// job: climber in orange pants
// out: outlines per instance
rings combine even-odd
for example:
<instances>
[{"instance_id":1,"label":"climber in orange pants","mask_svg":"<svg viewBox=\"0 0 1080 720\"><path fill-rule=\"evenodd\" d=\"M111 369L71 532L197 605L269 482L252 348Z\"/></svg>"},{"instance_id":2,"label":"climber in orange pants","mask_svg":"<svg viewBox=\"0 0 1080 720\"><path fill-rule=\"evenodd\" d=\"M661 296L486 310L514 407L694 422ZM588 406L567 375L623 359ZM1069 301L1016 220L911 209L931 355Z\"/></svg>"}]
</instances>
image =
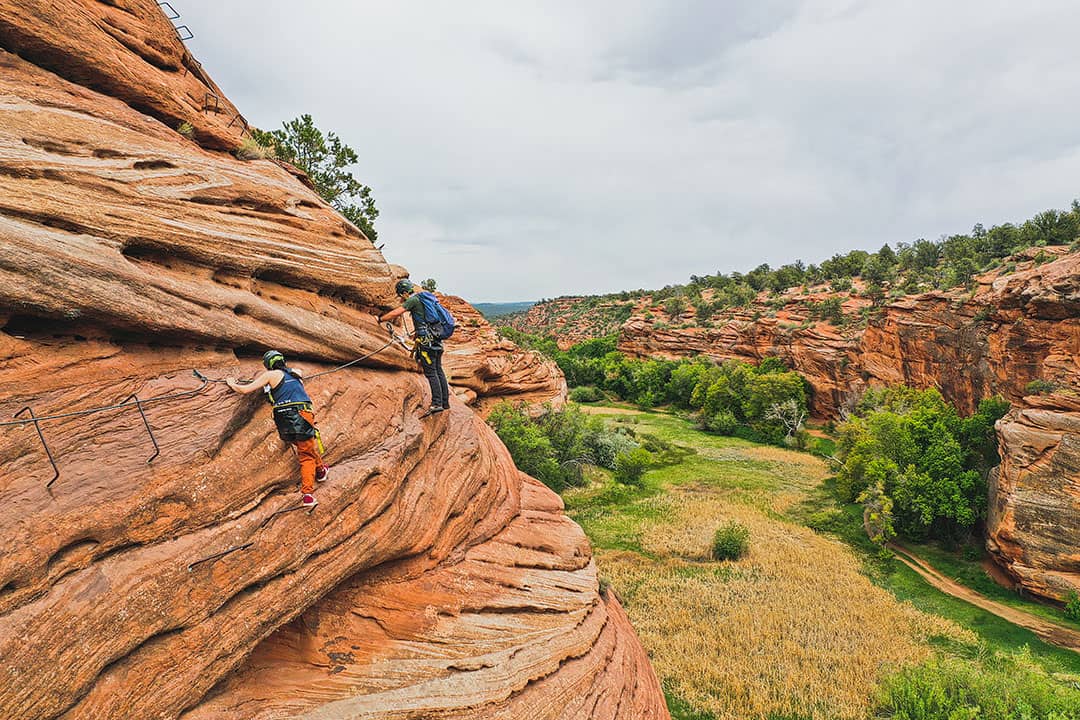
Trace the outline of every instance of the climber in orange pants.
<instances>
[{"instance_id":1,"label":"climber in orange pants","mask_svg":"<svg viewBox=\"0 0 1080 720\"><path fill-rule=\"evenodd\" d=\"M266 370L249 383L242 384L230 377L225 381L232 390L244 394L263 389L272 405L275 425L282 440L291 443L295 448L300 465L301 475L301 504L305 507L313 508L319 503L314 496L315 482L326 480L329 468L323 463L321 441L315 422L311 400L304 387L301 372L287 366L284 355L272 349L263 355L263 364Z\"/></svg>"}]
</instances>

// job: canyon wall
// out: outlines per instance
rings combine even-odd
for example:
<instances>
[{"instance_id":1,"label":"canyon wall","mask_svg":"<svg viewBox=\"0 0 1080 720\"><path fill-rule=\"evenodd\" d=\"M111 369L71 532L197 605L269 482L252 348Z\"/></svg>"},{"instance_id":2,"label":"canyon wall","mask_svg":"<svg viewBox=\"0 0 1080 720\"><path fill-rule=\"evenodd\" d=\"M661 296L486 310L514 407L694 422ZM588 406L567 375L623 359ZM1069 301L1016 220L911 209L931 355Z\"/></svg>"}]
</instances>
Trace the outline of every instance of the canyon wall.
<instances>
[{"instance_id":1,"label":"canyon wall","mask_svg":"<svg viewBox=\"0 0 1080 720\"><path fill-rule=\"evenodd\" d=\"M1000 269L977 277L974 290L933 291L897 297L871 312L871 302L854 290L836 293L825 286L791 289L774 297L762 292L747 309L729 310L709 319L698 318L692 304L673 315L649 296L633 300L633 313L620 329L618 348L630 357L734 359L755 362L774 355L806 377L812 388L809 407L817 418L838 420L865 387L899 384L938 389L965 414L973 412L981 398L1001 394L1015 408L997 424L1002 463L992 480L987 545L994 558L1030 592L1063 600L1071 590L1080 592L1080 471L1080 425L1076 403L1080 393L1080 254L1068 247L1029 248ZM534 332L555 328L562 338L589 339L593 325L574 326L574 318L584 316L572 298L549 302L517 320L518 329ZM820 317L822 302L830 297L839 300L837 315L827 320ZM592 307L609 310L620 303L592 299Z\"/></svg>"},{"instance_id":2,"label":"canyon wall","mask_svg":"<svg viewBox=\"0 0 1080 720\"><path fill-rule=\"evenodd\" d=\"M659 684L616 599L601 592L586 538L562 513L559 497L516 470L504 446L469 406L421 420L427 390L414 362L373 318L394 304L393 283L401 275L368 240L309 189L299 171L267 160L243 162L226 153L242 140L232 107L185 48L155 3L145 0L2 1L0 15L0 423L30 405L37 416L61 415L39 425L58 474L33 424L0 425L0 479L8 509L0 518L0 666L0 717L15 719L270 717L668 718ZM195 377L252 376L267 347L276 347L311 375L368 354L362 363L308 380L331 469L313 513L299 508L294 453L278 439L265 401ZM463 399L561 397L560 377L513 347L477 345L484 372L461 370ZM206 92L217 97L223 112L203 111ZM194 126L190 139L175 132L180 121Z\"/></svg>"}]
</instances>

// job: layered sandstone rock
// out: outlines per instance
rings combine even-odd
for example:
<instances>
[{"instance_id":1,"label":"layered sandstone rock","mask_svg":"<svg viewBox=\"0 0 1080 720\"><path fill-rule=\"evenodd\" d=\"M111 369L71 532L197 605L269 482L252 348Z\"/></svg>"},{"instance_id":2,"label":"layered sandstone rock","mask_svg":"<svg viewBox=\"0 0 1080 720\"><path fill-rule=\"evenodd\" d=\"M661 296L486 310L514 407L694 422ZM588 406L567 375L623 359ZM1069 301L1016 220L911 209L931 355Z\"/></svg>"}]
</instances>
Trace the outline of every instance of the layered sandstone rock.
<instances>
[{"instance_id":1,"label":"layered sandstone rock","mask_svg":"<svg viewBox=\"0 0 1080 720\"><path fill-rule=\"evenodd\" d=\"M839 328L829 322L813 320L810 305L828 296L820 287L806 294L798 294L794 290L782 295L775 310L768 306L763 294L750 309L725 311L716 320L704 324L697 322L694 307L689 307L677 318L668 318L661 307L648 304L645 311L635 315L621 327L618 349L632 358L663 357L668 359L703 357L716 361L739 360L757 363L767 357L776 356L805 376L813 389L808 404L811 412L819 417L836 417L852 386L860 378L853 364L858 352L858 335L851 325ZM853 324L870 301L844 294L842 312Z\"/></svg>"},{"instance_id":2,"label":"layered sandstone rock","mask_svg":"<svg viewBox=\"0 0 1080 720\"><path fill-rule=\"evenodd\" d=\"M176 135L168 105L192 97L184 71L165 61L185 54L150 1L0 3L0 410L6 419L28 404L41 416L172 395L143 406L159 455L135 406L45 421L40 427L61 472L57 481L33 425L0 426L0 479L8 509L0 518L0 716L14 719L256 716L367 717L668 717L654 674L617 604L600 596L587 545L550 492L519 474L493 432L466 406L421 421L427 386L405 349L393 344L371 315L393 304L392 282L401 274L357 231L283 168L269 161L241 162ZM333 470L314 512L297 511L295 459L277 437L263 400L198 381L192 374L251 376L267 346L282 350L311 374L370 353L361 364L308 381ZM165 59L144 73L150 46ZM231 140L224 127L209 148Z\"/></svg>"},{"instance_id":3,"label":"layered sandstone rock","mask_svg":"<svg viewBox=\"0 0 1080 720\"><path fill-rule=\"evenodd\" d=\"M1069 592L1080 592L1080 479L1080 396L1059 394L1047 397L1029 397L1022 409L1014 409L997 424L1002 460L991 483L987 545L997 561L1028 590L1039 595L1065 600Z\"/></svg>"},{"instance_id":4,"label":"layered sandstone rock","mask_svg":"<svg viewBox=\"0 0 1080 720\"><path fill-rule=\"evenodd\" d=\"M557 365L537 352L523 349L499 335L498 331L474 308L459 297L440 294L440 300L455 317L456 329L444 355L444 366L449 381L458 391L464 401L474 404L484 415L498 401L525 402L537 408L547 403L556 408L565 404L567 392L566 380Z\"/></svg>"},{"instance_id":5,"label":"layered sandstone rock","mask_svg":"<svg viewBox=\"0 0 1080 720\"><path fill-rule=\"evenodd\" d=\"M1023 405L1027 384L1036 379L1065 386L1080 387L1080 254L1073 252L1045 264L1030 263L1016 273L987 275L973 296L959 291L927 293L902 299L887 306L881 319L871 323L861 338L856 366L871 383L882 384L903 383L919 387L936 387L964 412L972 412L980 399L996 394Z\"/></svg>"}]
</instances>

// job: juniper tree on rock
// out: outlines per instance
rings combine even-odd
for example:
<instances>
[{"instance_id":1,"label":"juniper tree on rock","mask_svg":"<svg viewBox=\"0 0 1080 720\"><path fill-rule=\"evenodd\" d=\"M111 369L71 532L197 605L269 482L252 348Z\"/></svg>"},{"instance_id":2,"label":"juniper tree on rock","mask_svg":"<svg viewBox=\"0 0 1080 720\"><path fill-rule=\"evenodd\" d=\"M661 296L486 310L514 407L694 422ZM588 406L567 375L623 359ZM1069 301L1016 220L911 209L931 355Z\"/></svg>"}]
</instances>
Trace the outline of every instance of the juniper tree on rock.
<instances>
[{"instance_id":1,"label":"juniper tree on rock","mask_svg":"<svg viewBox=\"0 0 1080 720\"><path fill-rule=\"evenodd\" d=\"M261 132L254 138L261 144L272 143L279 158L295 165L307 173L319 195L351 222L361 229L372 242L378 237L373 225L379 214L370 187L357 180L347 168L358 163L358 154L333 132L324 133L314 123L311 115L305 114L282 124L282 128L268 133Z\"/></svg>"}]
</instances>

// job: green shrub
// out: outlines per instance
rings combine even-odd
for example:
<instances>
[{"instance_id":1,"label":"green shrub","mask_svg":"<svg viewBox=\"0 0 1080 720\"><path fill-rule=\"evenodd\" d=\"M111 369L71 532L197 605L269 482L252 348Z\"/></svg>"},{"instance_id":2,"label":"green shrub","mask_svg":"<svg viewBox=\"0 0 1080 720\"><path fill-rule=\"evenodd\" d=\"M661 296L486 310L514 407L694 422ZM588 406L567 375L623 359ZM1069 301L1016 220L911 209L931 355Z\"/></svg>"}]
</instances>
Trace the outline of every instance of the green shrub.
<instances>
[{"instance_id":1,"label":"green shrub","mask_svg":"<svg viewBox=\"0 0 1080 720\"><path fill-rule=\"evenodd\" d=\"M588 403L597 402L603 399L601 392L593 386L580 386L572 389L569 394L569 399L574 402L581 403Z\"/></svg>"},{"instance_id":2,"label":"green shrub","mask_svg":"<svg viewBox=\"0 0 1080 720\"><path fill-rule=\"evenodd\" d=\"M749 530L743 525L735 521L731 521L722 525L715 531L711 547L711 554L714 560L720 561L737 559L745 555L749 548Z\"/></svg>"},{"instance_id":3,"label":"green shrub","mask_svg":"<svg viewBox=\"0 0 1080 720\"><path fill-rule=\"evenodd\" d=\"M653 455L643 448L639 447L619 454L615 458L614 480L624 485L641 486L644 473L653 463Z\"/></svg>"},{"instance_id":4,"label":"green shrub","mask_svg":"<svg viewBox=\"0 0 1080 720\"><path fill-rule=\"evenodd\" d=\"M1080 622L1080 594L1074 591L1070 591L1067 597L1066 603L1064 607L1064 613L1066 617Z\"/></svg>"},{"instance_id":5,"label":"green shrub","mask_svg":"<svg viewBox=\"0 0 1080 720\"><path fill-rule=\"evenodd\" d=\"M594 464L612 470L616 467L616 458L621 454L635 449L638 445L627 432L613 431L599 431L587 435L585 441Z\"/></svg>"},{"instance_id":6,"label":"green shrub","mask_svg":"<svg viewBox=\"0 0 1080 720\"><path fill-rule=\"evenodd\" d=\"M721 410L715 414L705 418L704 428L721 435L729 436L734 434L739 426L738 420L730 410Z\"/></svg>"},{"instance_id":7,"label":"green shrub","mask_svg":"<svg viewBox=\"0 0 1080 720\"><path fill-rule=\"evenodd\" d=\"M817 511L809 515L806 521L807 526L814 530L821 532L836 532L843 526L845 519L843 512L839 508L833 507Z\"/></svg>"},{"instance_id":8,"label":"green shrub","mask_svg":"<svg viewBox=\"0 0 1080 720\"><path fill-rule=\"evenodd\" d=\"M177 132L186 138L190 139L194 139L195 134L195 130L192 124L186 121L183 121L177 125Z\"/></svg>"},{"instance_id":9,"label":"green shrub","mask_svg":"<svg viewBox=\"0 0 1080 720\"><path fill-rule=\"evenodd\" d=\"M1039 395L1051 393L1055 391L1057 387L1055 383L1042 379L1035 379L1025 385L1025 392L1030 395Z\"/></svg>"},{"instance_id":10,"label":"green shrub","mask_svg":"<svg viewBox=\"0 0 1080 720\"><path fill-rule=\"evenodd\" d=\"M262 159L272 159L276 158L276 152L272 146L266 146L259 143L254 138L245 138L240 146L235 152L236 158L246 161Z\"/></svg>"},{"instance_id":11,"label":"green shrub","mask_svg":"<svg viewBox=\"0 0 1080 720\"><path fill-rule=\"evenodd\" d=\"M892 720L1067 720L1080 719L1080 693L1056 681L1042 668L1032 661L1028 653L1022 652L1015 655L996 653L981 664L959 660L933 660L926 664L907 669L887 679L883 686L881 707Z\"/></svg>"},{"instance_id":12,"label":"green shrub","mask_svg":"<svg viewBox=\"0 0 1080 720\"><path fill-rule=\"evenodd\" d=\"M554 449L550 440L521 407L516 407L508 402L502 402L493 409L487 420L509 451L518 469L535 478L557 491L565 488L567 484L555 455Z\"/></svg>"}]
</instances>

